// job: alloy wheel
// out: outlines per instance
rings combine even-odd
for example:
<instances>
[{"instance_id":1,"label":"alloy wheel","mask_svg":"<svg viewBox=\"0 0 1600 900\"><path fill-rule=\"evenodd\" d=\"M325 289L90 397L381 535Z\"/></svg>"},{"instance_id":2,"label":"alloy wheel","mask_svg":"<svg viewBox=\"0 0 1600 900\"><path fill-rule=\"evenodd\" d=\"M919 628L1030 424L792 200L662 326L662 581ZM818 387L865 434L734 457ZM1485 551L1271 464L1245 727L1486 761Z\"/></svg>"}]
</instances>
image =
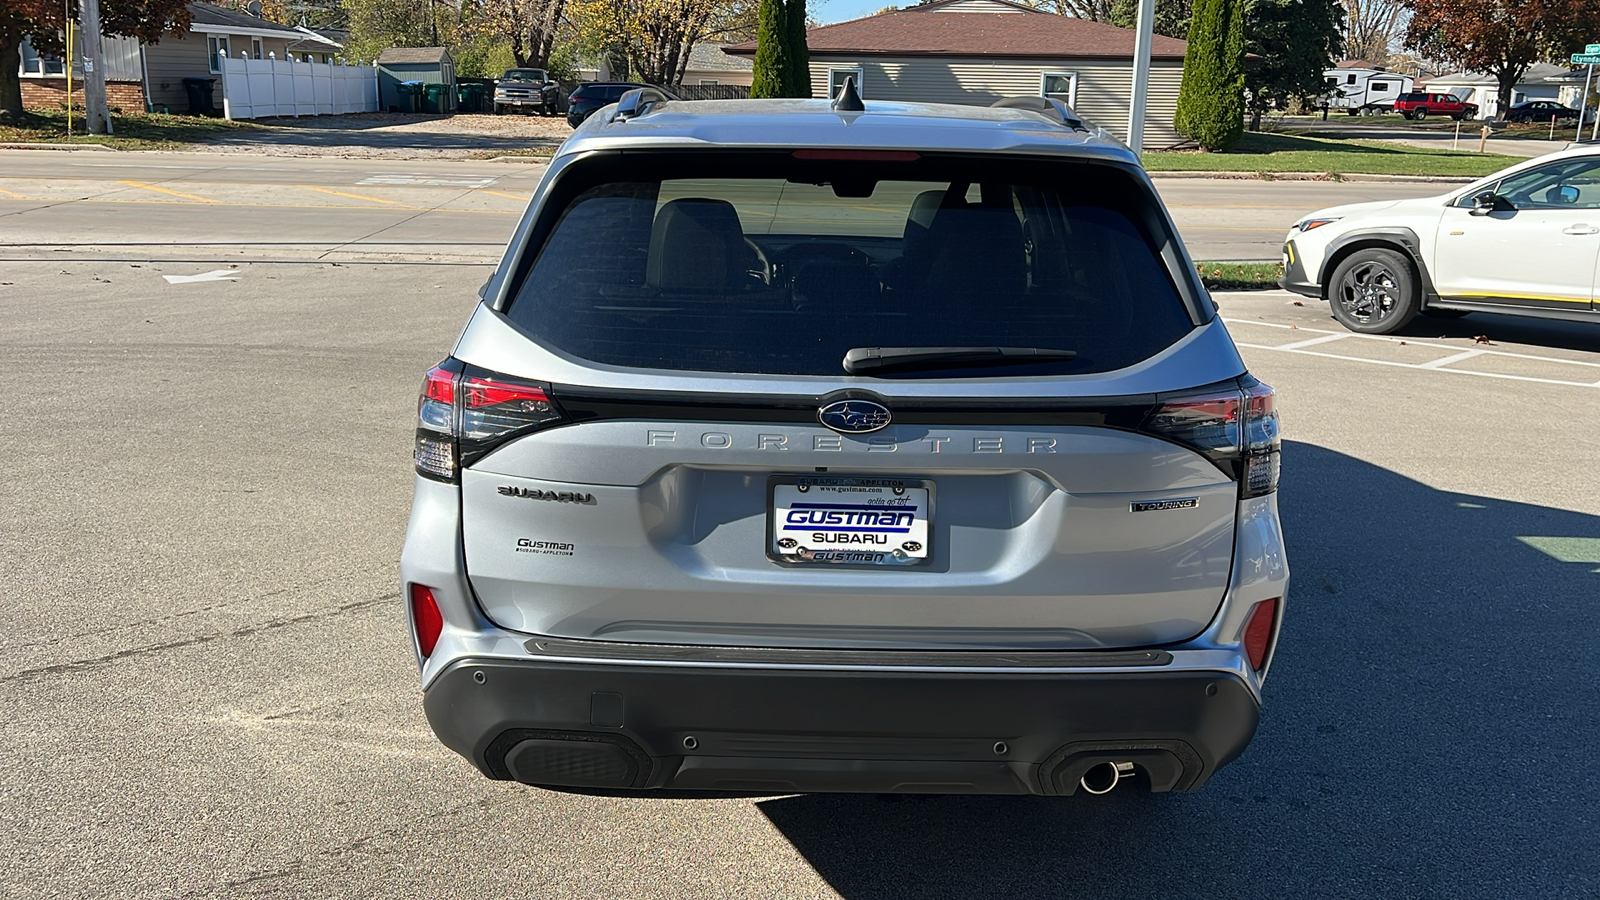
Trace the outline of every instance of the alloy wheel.
<instances>
[{"instance_id":1,"label":"alloy wheel","mask_svg":"<svg viewBox=\"0 0 1600 900\"><path fill-rule=\"evenodd\" d=\"M1352 319L1365 326L1383 321L1391 316L1400 302L1401 289L1396 274L1384 263L1372 261L1356 265L1346 273L1340 283L1338 299L1345 313Z\"/></svg>"}]
</instances>

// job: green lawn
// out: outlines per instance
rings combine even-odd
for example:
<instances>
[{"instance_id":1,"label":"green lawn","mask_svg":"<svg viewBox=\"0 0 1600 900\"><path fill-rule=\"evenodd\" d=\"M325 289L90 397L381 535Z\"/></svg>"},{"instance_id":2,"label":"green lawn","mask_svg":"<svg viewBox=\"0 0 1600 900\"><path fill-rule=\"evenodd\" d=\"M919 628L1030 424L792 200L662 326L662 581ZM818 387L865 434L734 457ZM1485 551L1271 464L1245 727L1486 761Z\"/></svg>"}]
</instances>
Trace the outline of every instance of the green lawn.
<instances>
[{"instance_id":1,"label":"green lawn","mask_svg":"<svg viewBox=\"0 0 1600 900\"><path fill-rule=\"evenodd\" d=\"M1234 291L1274 289L1278 287L1278 280L1282 274L1282 264L1276 263L1202 262L1195 263L1205 286L1210 290L1223 290Z\"/></svg>"},{"instance_id":2,"label":"green lawn","mask_svg":"<svg viewBox=\"0 0 1600 900\"><path fill-rule=\"evenodd\" d=\"M1218 153L1191 151L1158 151L1143 154L1144 166L1148 171L1213 171L1269 173L1288 172L1458 176L1482 176L1522 161L1521 157L1463 151L1431 150L1378 141L1332 140L1297 135L1248 133L1234 150Z\"/></svg>"},{"instance_id":3,"label":"green lawn","mask_svg":"<svg viewBox=\"0 0 1600 900\"><path fill-rule=\"evenodd\" d=\"M145 113L112 114L113 135L86 135L82 133L83 119L81 111L74 111L72 123L74 133L68 136L66 110L32 110L28 119L18 124L0 123L0 142L16 142L66 144L101 144L120 149L141 150L175 149L187 144L206 141L227 134L260 129L258 125L215 118Z\"/></svg>"}]
</instances>

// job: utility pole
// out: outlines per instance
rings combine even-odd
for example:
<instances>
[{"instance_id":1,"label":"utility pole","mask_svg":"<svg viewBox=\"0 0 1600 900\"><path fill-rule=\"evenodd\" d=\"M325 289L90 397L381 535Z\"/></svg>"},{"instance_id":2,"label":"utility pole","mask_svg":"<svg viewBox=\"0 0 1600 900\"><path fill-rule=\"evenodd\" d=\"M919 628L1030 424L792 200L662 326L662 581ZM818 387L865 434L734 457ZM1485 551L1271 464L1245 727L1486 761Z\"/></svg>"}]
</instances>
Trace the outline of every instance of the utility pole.
<instances>
[{"instance_id":1,"label":"utility pole","mask_svg":"<svg viewBox=\"0 0 1600 900\"><path fill-rule=\"evenodd\" d=\"M1136 39L1131 102L1130 106L1127 144L1137 154L1142 154L1142 149L1151 58L1154 10L1154 0L1139 0L1136 29Z\"/></svg>"},{"instance_id":2,"label":"utility pole","mask_svg":"<svg viewBox=\"0 0 1600 900\"><path fill-rule=\"evenodd\" d=\"M80 39L83 46L83 58L85 82L85 121L87 134L110 134L112 130L108 116L105 77L102 50L99 0L82 0L81 9L82 17Z\"/></svg>"}]
</instances>

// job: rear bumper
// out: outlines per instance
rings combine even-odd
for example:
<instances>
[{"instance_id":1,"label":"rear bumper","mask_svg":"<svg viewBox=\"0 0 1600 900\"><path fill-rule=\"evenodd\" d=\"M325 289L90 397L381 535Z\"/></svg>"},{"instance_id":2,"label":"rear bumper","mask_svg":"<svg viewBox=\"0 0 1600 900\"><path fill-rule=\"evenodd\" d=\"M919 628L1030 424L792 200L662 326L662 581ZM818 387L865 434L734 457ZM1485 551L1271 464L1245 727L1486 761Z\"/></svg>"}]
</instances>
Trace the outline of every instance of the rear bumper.
<instances>
[{"instance_id":1,"label":"rear bumper","mask_svg":"<svg viewBox=\"0 0 1600 900\"><path fill-rule=\"evenodd\" d=\"M788 665L680 660L459 658L438 674L425 692L425 712L439 739L492 778L567 787L805 792L861 791L1060 795L1075 793L1084 770L1101 762L1134 762L1137 782L1154 791L1194 790L1244 750L1257 727L1259 702L1252 688L1228 666L1184 664L1184 654L1148 651L1138 667L1084 666L1069 672L990 667Z\"/></svg>"}]
</instances>

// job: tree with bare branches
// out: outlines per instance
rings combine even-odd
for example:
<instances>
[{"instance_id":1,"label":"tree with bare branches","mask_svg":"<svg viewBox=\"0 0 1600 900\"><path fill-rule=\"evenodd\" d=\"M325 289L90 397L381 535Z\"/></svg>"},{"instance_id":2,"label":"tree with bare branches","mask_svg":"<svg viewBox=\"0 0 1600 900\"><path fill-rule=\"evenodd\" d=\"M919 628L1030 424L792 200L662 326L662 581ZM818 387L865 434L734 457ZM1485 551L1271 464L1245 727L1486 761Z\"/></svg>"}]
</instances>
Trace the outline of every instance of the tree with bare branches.
<instances>
[{"instance_id":1,"label":"tree with bare branches","mask_svg":"<svg viewBox=\"0 0 1600 900\"><path fill-rule=\"evenodd\" d=\"M1342 0L1347 16L1345 31L1345 51L1348 58L1365 60L1380 65L1385 63L1396 43L1401 39L1409 15L1405 0Z\"/></svg>"},{"instance_id":2,"label":"tree with bare branches","mask_svg":"<svg viewBox=\"0 0 1600 900\"><path fill-rule=\"evenodd\" d=\"M551 50L555 43L567 5L566 0L464 0L461 9L462 28L468 38L485 38L495 41L502 41L509 47L518 67L548 68Z\"/></svg>"}]
</instances>

